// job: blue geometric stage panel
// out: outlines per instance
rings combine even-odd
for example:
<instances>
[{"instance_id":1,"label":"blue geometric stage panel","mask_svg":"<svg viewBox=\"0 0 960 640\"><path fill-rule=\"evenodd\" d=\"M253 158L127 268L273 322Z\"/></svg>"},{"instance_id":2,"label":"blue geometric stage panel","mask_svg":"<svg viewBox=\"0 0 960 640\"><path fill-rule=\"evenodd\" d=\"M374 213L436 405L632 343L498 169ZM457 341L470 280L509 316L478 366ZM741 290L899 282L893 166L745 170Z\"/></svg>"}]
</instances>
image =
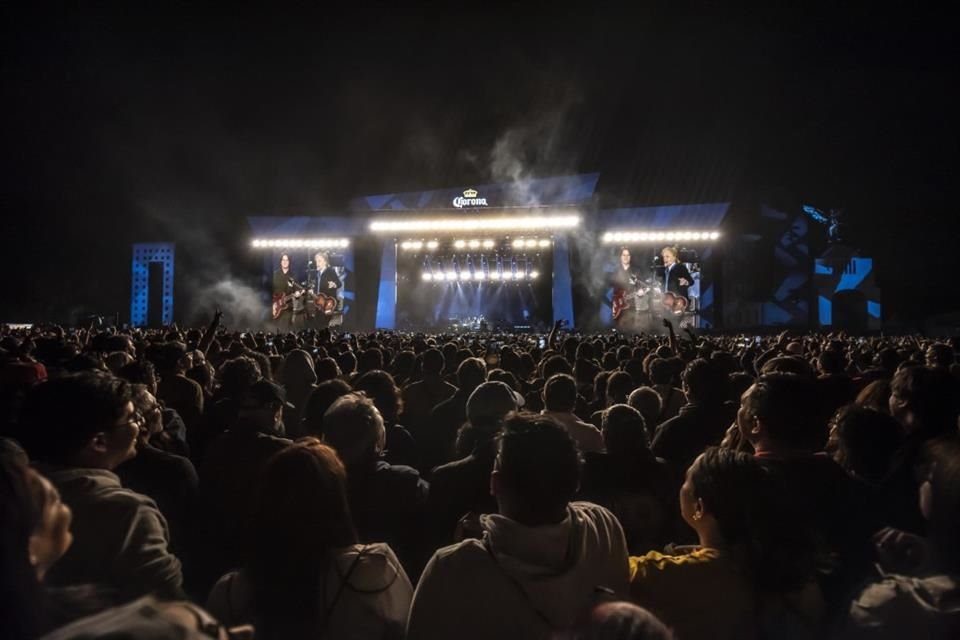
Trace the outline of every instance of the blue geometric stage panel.
<instances>
[{"instance_id":1,"label":"blue geometric stage panel","mask_svg":"<svg viewBox=\"0 0 960 640\"><path fill-rule=\"evenodd\" d=\"M146 326L148 316L149 286L149 263L158 262L163 264L162 294L162 305L161 322L165 325L173 324L173 287L175 247L174 243L138 243L133 245L131 306L131 326Z\"/></svg>"}]
</instances>

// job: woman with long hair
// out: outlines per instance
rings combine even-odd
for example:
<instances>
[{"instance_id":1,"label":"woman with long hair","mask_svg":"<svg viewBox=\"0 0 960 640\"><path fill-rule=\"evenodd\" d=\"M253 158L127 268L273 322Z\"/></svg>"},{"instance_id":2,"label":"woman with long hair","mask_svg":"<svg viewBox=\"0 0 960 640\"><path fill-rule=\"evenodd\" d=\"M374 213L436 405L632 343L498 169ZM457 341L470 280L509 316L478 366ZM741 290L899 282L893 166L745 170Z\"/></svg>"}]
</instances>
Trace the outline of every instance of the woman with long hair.
<instances>
[{"instance_id":1,"label":"woman with long hair","mask_svg":"<svg viewBox=\"0 0 960 640\"><path fill-rule=\"evenodd\" d=\"M383 418L386 432L385 451L385 460L391 464L419 467L419 457L416 442L408 430L397 422L403 407L401 391L395 383L393 377L388 372L377 369L362 374L353 383L354 390L362 392L373 401Z\"/></svg>"},{"instance_id":2,"label":"woman with long hair","mask_svg":"<svg viewBox=\"0 0 960 640\"><path fill-rule=\"evenodd\" d=\"M222 577L212 591L207 605L211 612L228 625L254 623L258 638L379 638L402 637L412 594L412 585L390 546L380 543L359 545L346 496L346 469L333 449L314 438L305 438L272 456L260 480L260 491L251 521L247 555L242 569Z\"/></svg>"},{"instance_id":3,"label":"woman with long hair","mask_svg":"<svg viewBox=\"0 0 960 640\"><path fill-rule=\"evenodd\" d=\"M789 520L789 505L779 505L774 483L759 462L750 455L726 449L708 448L689 468L679 496L682 519L698 534L699 546L674 549L677 555L667 555L652 551L640 557L630 557L631 595L636 603L650 610L685 639L712 638L752 638L764 636L766 631L793 632L789 637L813 636L819 631L823 605L814 577L813 545L808 542L801 524Z\"/></svg>"}]
</instances>

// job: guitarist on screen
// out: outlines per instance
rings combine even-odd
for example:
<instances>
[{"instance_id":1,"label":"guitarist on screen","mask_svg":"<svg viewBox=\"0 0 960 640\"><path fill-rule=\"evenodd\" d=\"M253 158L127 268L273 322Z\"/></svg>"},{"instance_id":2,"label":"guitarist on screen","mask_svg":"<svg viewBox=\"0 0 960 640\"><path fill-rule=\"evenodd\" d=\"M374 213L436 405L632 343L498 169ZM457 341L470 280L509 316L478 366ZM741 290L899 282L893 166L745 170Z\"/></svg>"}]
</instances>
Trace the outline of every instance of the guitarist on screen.
<instances>
[{"instance_id":1,"label":"guitarist on screen","mask_svg":"<svg viewBox=\"0 0 960 640\"><path fill-rule=\"evenodd\" d=\"M314 255L315 270L308 271L308 285L315 297L315 308L316 320L322 328L329 325L330 317L338 308L338 293L343 285L334 268L330 266L327 254L319 252Z\"/></svg>"},{"instance_id":2,"label":"guitarist on screen","mask_svg":"<svg viewBox=\"0 0 960 640\"><path fill-rule=\"evenodd\" d=\"M279 326L293 326L303 314L303 290L297 283L291 267L291 262L288 254L281 254L280 267L273 275L273 295L272 316L275 323Z\"/></svg>"},{"instance_id":3,"label":"guitarist on screen","mask_svg":"<svg viewBox=\"0 0 960 640\"><path fill-rule=\"evenodd\" d=\"M637 329L637 321L635 307L631 299L636 293L640 280L638 270L632 266L630 250L625 247L620 250L620 260L618 265L610 276L610 280L614 290L611 305L614 324L618 331L632 333Z\"/></svg>"}]
</instances>

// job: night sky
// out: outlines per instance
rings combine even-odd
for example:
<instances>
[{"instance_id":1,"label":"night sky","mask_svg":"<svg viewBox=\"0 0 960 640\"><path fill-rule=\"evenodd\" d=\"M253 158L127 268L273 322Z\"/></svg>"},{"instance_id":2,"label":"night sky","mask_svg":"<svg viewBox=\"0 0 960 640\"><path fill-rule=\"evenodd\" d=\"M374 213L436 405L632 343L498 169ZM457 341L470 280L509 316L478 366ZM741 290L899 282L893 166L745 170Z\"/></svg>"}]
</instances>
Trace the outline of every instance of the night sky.
<instances>
[{"instance_id":1,"label":"night sky","mask_svg":"<svg viewBox=\"0 0 960 640\"><path fill-rule=\"evenodd\" d=\"M132 241L177 241L179 269L201 278L240 277L250 269L246 215L315 215L343 212L352 196L599 170L605 206L732 200L735 208L762 202L796 212L802 202L845 209L852 243L876 258L887 313L909 321L960 308L956 301L958 134L957 23L934 11L810 8L744 13L641 10L561 9L554 3L500 11L382 9L347 13L197 8L192 4L76 8L7 6L0 10L3 119L1 321L70 320L84 312L128 311Z\"/></svg>"}]
</instances>

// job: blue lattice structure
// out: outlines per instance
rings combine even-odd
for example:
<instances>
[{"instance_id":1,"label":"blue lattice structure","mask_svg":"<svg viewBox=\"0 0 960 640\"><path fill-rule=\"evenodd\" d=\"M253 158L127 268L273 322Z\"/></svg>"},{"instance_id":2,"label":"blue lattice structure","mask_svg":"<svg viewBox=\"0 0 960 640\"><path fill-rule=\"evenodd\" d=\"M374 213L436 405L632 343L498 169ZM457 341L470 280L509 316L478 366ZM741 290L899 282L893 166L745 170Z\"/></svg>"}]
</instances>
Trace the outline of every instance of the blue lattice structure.
<instances>
[{"instance_id":1,"label":"blue lattice structure","mask_svg":"<svg viewBox=\"0 0 960 640\"><path fill-rule=\"evenodd\" d=\"M136 326L146 326L148 319L150 293L149 288L150 263L161 263L163 267L161 308L161 324L168 325L173 323L173 306L175 245L171 243L138 243L133 245L131 308L131 325Z\"/></svg>"},{"instance_id":2,"label":"blue lattice structure","mask_svg":"<svg viewBox=\"0 0 960 640\"><path fill-rule=\"evenodd\" d=\"M882 299L873 268L873 259L859 255L853 248L842 245L834 245L815 261L814 278L817 296L818 325L826 329L836 328L861 331L866 330L875 331L882 328Z\"/></svg>"}]
</instances>

